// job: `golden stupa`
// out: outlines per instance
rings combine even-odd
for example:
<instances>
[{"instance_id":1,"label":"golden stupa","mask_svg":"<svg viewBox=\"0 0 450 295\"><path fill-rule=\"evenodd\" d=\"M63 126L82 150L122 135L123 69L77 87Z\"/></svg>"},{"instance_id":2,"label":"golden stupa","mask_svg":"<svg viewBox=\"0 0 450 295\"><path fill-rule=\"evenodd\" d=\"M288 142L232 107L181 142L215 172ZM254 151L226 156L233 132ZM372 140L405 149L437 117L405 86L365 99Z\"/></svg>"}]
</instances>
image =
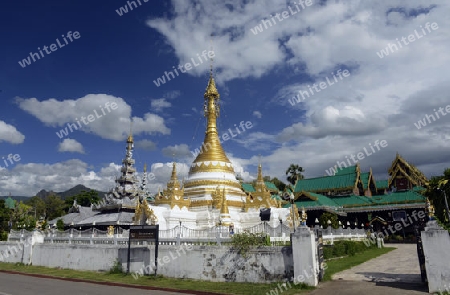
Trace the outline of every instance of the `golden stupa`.
<instances>
[{"instance_id":1,"label":"golden stupa","mask_svg":"<svg viewBox=\"0 0 450 295\"><path fill-rule=\"evenodd\" d=\"M172 175L165 189L155 197L155 206L163 206L169 209L176 209L185 210L186 216L192 213L196 214L196 225L201 227L219 223L223 225L240 224L244 223L255 224L259 222L259 208L279 207L278 201L273 200L262 179L261 164L258 168L257 190L251 194L245 193L240 182L236 177L233 165L227 156L221 145L217 128L217 120L220 114L220 95L216 87L215 81L211 70L207 87L204 96L204 115L207 120L205 135L201 151L192 163L187 178L180 184L177 177L175 162L173 166Z\"/></svg>"}]
</instances>

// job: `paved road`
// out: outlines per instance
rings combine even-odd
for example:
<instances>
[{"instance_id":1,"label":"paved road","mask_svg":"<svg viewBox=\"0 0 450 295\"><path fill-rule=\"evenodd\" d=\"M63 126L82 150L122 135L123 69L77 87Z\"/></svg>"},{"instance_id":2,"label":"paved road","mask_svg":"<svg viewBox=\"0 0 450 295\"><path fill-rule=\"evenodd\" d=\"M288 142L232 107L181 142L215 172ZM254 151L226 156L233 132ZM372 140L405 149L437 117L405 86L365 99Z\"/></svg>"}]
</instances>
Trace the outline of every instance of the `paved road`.
<instances>
[{"instance_id":1,"label":"paved road","mask_svg":"<svg viewBox=\"0 0 450 295\"><path fill-rule=\"evenodd\" d=\"M371 295L387 294L391 295L423 295L428 293L427 287L421 283L420 271L416 248L416 244L387 244L388 247L396 247L397 249L381 256L349 269L333 275L333 281L322 284L310 294L319 295L326 295L330 294L337 295L354 295L358 294Z\"/></svg>"},{"instance_id":2,"label":"paved road","mask_svg":"<svg viewBox=\"0 0 450 295\"><path fill-rule=\"evenodd\" d=\"M55 294L74 295L124 295L122 294L131 295L179 295L180 293L169 292L153 290L147 290L114 286L110 286L79 282L75 282L53 279L39 278L15 274L0 273L0 295L44 295L48 294L51 295Z\"/></svg>"}]
</instances>

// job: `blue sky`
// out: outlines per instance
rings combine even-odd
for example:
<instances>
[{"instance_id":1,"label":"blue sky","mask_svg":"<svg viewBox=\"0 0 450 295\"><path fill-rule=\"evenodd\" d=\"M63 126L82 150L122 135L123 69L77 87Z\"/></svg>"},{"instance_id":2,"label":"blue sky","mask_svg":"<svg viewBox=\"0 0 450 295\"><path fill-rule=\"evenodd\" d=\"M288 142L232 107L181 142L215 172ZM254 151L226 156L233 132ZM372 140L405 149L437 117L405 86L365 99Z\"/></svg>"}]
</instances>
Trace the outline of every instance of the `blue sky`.
<instances>
[{"instance_id":1,"label":"blue sky","mask_svg":"<svg viewBox=\"0 0 450 295\"><path fill-rule=\"evenodd\" d=\"M136 149L134 153L138 172L146 162L156 177L149 185L153 193L168 180L173 159L179 164L180 177L187 177L188 168L193 159L191 152L200 146L203 139L205 120L202 113L203 97L209 74L209 62L205 62L157 87L153 81L206 50L214 50L214 69L222 104L219 131L223 133L243 121L252 123L252 128L222 144L238 172L248 181L256 176L256 164L261 160L265 174L281 178L291 162L305 167L307 177L324 176L325 170L379 140L386 140L388 145L359 161L365 171L371 167L379 179L387 178L386 172L397 151L418 166L427 176L439 174L449 165L449 120L444 107L450 104L448 76L449 21L446 16L449 6L445 1L397 1L376 5L362 1L313 1L294 15L295 3L287 1L144 1L121 16L115 11L127 5L127 1L55 1L10 1L0 4L0 37L4 44L0 48L0 158L20 154L20 160L7 166L0 159L0 194L33 195L41 189L63 191L79 183L104 191L112 187L125 151L125 142L132 118ZM40 49L62 40L69 32L81 35L61 47L24 67L18 63ZM101 112L103 106L105 115L61 138L55 133L84 116ZM282 11L289 12L256 35L251 30ZM441 106L445 113L418 129L414 124L435 112ZM292 105L289 101L301 91L309 91L310 96ZM401 46L395 41L415 33L415 40ZM387 50L389 43L396 44L383 58L379 57L381 50ZM107 112L105 103L116 103L117 109ZM348 70L348 77L336 76L338 70ZM312 83L325 82L314 90Z\"/></svg>"}]
</instances>

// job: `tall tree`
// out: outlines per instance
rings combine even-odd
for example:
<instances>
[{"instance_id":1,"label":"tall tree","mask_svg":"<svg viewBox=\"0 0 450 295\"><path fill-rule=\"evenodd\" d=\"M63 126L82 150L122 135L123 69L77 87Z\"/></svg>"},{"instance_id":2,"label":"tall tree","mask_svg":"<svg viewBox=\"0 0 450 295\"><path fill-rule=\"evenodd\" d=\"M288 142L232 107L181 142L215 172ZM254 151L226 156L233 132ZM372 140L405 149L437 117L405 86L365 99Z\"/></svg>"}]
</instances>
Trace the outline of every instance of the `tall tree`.
<instances>
[{"instance_id":1,"label":"tall tree","mask_svg":"<svg viewBox=\"0 0 450 295\"><path fill-rule=\"evenodd\" d=\"M9 223L11 215L11 209L7 208L4 200L0 200L0 241L2 240L6 240L7 238L7 234L9 231Z\"/></svg>"},{"instance_id":2,"label":"tall tree","mask_svg":"<svg viewBox=\"0 0 450 295\"><path fill-rule=\"evenodd\" d=\"M36 222L34 215L33 209L31 206L27 205L21 201L20 201L12 212L12 225L14 229L17 229L24 228L28 230L32 230L35 228Z\"/></svg>"},{"instance_id":3,"label":"tall tree","mask_svg":"<svg viewBox=\"0 0 450 295\"><path fill-rule=\"evenodd\" d=\"M83 191L80 193L71 197L67 198L65 201L65 205L66 209L70 208L73 204L74 200L76 200L78 205L82 206L87 207L91 206L91 204L99 202L101 200L99 196L97 191L93 190L89 190L91 191Z\"/></svg>"},{"instance_id":4,"label":"tall tree","mask_svg":"<svg viewBox=\"0 0 450 295\"><path fill-rule=\"evenodd\" d=\"M37 196L34 196L24 202L27 206L28 205L32 207L32 213L36 219L43 217L45 218L46 209L46 205L43 199Z\"/></svg>"},{"instance_id":5,"label":"tall tree","mask_svg":"<svg viewBox=\"0 0 450 295\"><path fill-rule=\"evenodd\" d=\"M444 172L442 176L435 176L430 179L428 187L425 193L425 197L426 195L432 203L435 209L435 214L436 218L445 223L450 223L450 214L448 211L448 200L444 199L444 196L450 197L450 168L447 168Z\"/></svg>"},{"instance_id":6,"label":"tall tree","mask_svg":"<svg viewBox=\"0 0 450 295\"><path fill-rule=\"evenodd\" d=\"M265 176L264 175L263 180L267 182L271 182L279 189L277 190L283 191L285 189L286 185L285 183L280 180L276 177L272 178L269 176Z\"/></svg>"},{"instance_id":7,"label":"tall tree","mask_svg":"<svg viewBox=\"0 0 450 295\"><path fill-rule=\"evenodd\" d=\"M46 218L47 220L51 220L61 216L64 214L64 210L65 204L63 200L58 196L53 194L48 196L44 199L44 201L46 205Z\"/></svg>"},{"instance_id":8,"label":"tall tree","mask_svg":"<svg viewBox=\"0 0 450 295\"><path fill-rule=\"evenodd\" d=\"M300 166L295 164L291 164L287 170L286 169L287 181L293 185L294 185L298 178L299 179L303 179L303 175L300 173L304 172L304 171L303 167Z\"/></svg>"}]
</instances>

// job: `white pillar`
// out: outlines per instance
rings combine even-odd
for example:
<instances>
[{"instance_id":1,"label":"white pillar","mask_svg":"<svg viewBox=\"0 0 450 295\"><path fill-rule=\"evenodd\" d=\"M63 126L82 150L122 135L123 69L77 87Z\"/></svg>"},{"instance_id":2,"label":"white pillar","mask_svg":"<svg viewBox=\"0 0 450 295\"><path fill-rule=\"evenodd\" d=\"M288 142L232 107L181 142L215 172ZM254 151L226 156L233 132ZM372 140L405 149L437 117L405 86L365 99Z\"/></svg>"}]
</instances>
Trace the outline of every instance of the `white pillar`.
<instances>
[{"instance_id":1,"label":"white pillar","mask_svg":"<svg viewBox=\"0 0 450 295\"><path fill-rule=\"evenodd\" d=\"M292 246L294 266L294 284L303 283L312 286L318 286L318 272L319 268L318 266L318 262L316 258L317 254L317 249L315 239L315 235L313 231L306 227L298 227L295 232L292 236Z\"/></svg>"}]
</instances>

